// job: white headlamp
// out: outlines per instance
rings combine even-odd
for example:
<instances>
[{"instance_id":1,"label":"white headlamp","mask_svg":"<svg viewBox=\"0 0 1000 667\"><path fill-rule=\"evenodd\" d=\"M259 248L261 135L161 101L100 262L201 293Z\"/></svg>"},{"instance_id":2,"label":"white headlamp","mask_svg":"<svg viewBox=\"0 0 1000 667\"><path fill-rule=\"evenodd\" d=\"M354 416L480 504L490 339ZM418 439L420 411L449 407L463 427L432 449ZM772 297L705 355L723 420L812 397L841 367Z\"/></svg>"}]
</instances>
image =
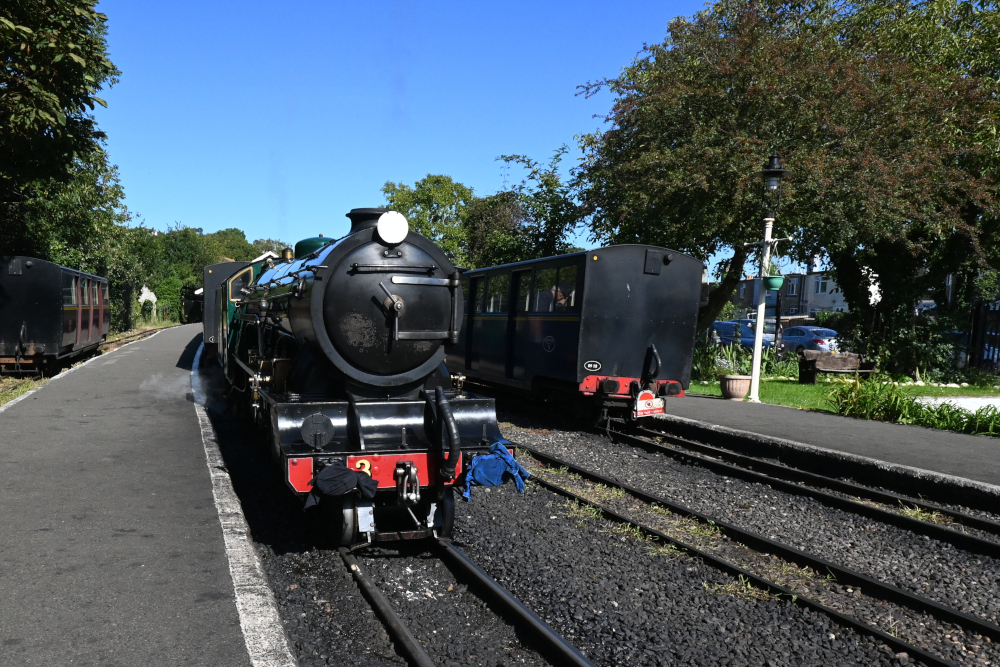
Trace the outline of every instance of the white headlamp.
<instances>
[{"instance_id":1,"label":"white headlamp","mask_svg":"<svg viewBox=\"0 0 1000 667\"><path fill-rule=\"evenodd\" d=\"M376 227L379 236L386 244L397 244L402 242L406 237L408 233L408 223L405 216L395 211L388 211L379 217Z\"/></svg>"}]
</instances>

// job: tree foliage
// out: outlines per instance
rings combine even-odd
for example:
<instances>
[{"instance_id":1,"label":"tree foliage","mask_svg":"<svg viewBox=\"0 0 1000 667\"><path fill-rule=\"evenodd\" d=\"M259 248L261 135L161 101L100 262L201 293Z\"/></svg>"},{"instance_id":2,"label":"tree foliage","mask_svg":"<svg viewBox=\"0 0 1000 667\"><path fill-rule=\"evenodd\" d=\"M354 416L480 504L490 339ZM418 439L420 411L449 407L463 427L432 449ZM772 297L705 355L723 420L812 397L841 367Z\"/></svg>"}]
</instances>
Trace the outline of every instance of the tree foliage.
<instances>
[{"instance_id":1,"label":"tree foliage","mask_svg":"<svg viewBox=\"0 0 1000 667\"><path fill-rule=\"evenodd\" d=\"M777 233L797 236L789 252L803 261L818 253L828 255L852 308L867 305L869 271L899 282L886 286L883 309L903 312L924 286L915 280L948 254L974 258L980 266L991 263L991 216L995 208L996 182L985 168L993 148L976 139L980 121L996 114L996 98L982 80L904 57L864 31L882 34L873 20L860 21L853 5L744 0L722 0L695 16L671 21L666 42L651 46L617 77L587 86L588 94L606 87L616 96L606 130L583 137L582 200L592 217L591 232L603 241L659 243L704 258L723 251L733 253L727 272L699 319L703 330L730 297L743 273L747 255L744 243L760 240L762 225L760 167L775 148L792 171L786 179ZM866 327L869 335L877 325L870 317Z\"/></svg>"},{"instance_id":2,"label":"tree foliage","mask_svg":"<svg viewBox=\"0 0 1000 667\"><path fill-rule=\"evenodd\" d=\"M207 234L202 229L176 224L165 232L157 233L148 230L149 256L147 285L158 297L158 305L167 304L169 314L176 315L181 312L183 299L191 298L194 291L203 286L204 266L229 260L248 261L262 254L257 245L265 241L248 242L243 231L236 228L230 228Z\"/></svg>"},{"instance_id":3,"label":"tree foliage","mask_svg":"<svg viewBox=\"0 0 1000 667\"><path fill-rule=\"evenodd\" d=\"M382 189L388 207L403 214L409 222L410 228L435 242L458 265L466 264L465 247L465 231L463 225L466 207L473 198L473 190L455 181L450 176L429 174L411 187L402 183L386 182Z\"/></svg>"},{"instance_id":4,"label":"tree foliage","mask_svg":"<svg viewBox=\"0 0 1000 667\"><path fill-rule=\"evenodd\" d=\"M0 6L0 58L4 64L0 72L0 189L6 202L16 198L25 185L37 179L67 179L75 159L97 148L104 136L89 114L96 104L107 105L96 95L104 84L114 83L119 72L108 58L106 40L106 16L96 11L92 0L8 0Z\"/></svg>"},{"instance_id":5,"label":"tree foliage","mask_svg":"<svg viewBox=\"0 0 1000 667\"><path fill-rule=\"evenodd\" d=\"M112 324L117 328L127 328L133 314L130 308L132 296L147 275L146 267L151 256L145 240L147 232L126 226L133 216L123 204L124 192L118 180L117 168L109 162L107 153L96 148L83 159L73 160L65 179L51 178L34 182L26 198L15 206L16 215L0 219L0 237L4 253L29 255L107 277L112 301Z\"/></svg>"},{"instance_id":6,"label":"tree foliage","mask_svg":"<svg viewBox=\"0 0 1000 667\"><path fill-rule=\"evenodd\" d=\"M469 206L465 220L468 262L471 267L490 266L561 254L570 251L569 236L581 222L583 213L575 198L575 183L564 181L559 174L559 165L568 150L564 145L555 152L547 166L527 157L519 155L505 155L498 158L508 165L519 165L528 171L526 177L515 187L484 198L477 198Z\"/></svg>"}]
</instances>

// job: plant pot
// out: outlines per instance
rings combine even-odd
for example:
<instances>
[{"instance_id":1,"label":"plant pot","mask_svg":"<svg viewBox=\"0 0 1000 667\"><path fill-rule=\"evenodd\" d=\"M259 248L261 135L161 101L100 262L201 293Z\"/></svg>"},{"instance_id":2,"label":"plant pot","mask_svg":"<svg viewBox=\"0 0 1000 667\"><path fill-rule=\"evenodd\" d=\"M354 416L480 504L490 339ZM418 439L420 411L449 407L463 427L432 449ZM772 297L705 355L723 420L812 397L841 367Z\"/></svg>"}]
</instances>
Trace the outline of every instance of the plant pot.
<instances>
[{"instance_id":1,"label":"plant pot","mask_svg":"<svg viewBox=\"0 0 1000 667\"><path fill-rule=\"evenodd\" d=\"M783 284L785 279L783 276L767 276L762 279L763 285L765 290L779 290Z\"/></svg>"},{"instance_id":2,"label":"plant pot","mask_svg":"<svg viewBox=\"0 0 1000 667\"><path fill-rule=\"evenodd\" d=\"M719 375L722 396L726 399L736 401L743 401L749 391L751 382L751 376L747 375Z\"/></svg>"}]
</instances>

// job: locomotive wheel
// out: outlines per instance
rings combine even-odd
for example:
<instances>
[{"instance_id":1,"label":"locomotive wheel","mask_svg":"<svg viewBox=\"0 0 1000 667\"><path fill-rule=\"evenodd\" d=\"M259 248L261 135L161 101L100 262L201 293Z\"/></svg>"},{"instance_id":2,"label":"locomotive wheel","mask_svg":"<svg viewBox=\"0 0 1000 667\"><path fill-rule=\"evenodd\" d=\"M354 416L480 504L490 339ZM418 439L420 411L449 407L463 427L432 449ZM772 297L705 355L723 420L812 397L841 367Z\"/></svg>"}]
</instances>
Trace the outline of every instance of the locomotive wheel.
<instances>
[{"instance_id":1,"label":"locomotive wheel","mask_svg":"<svg viewBox=\"0 0 1000 667\"><path fill-rule=\"evenodd\" d=\"M454 489L450 486L444 488L441 496L439 500L439 507L441 508L443 525L438 534L441 537L450 537L453 529L455 508Z\"/></svg>"}]
</instances>

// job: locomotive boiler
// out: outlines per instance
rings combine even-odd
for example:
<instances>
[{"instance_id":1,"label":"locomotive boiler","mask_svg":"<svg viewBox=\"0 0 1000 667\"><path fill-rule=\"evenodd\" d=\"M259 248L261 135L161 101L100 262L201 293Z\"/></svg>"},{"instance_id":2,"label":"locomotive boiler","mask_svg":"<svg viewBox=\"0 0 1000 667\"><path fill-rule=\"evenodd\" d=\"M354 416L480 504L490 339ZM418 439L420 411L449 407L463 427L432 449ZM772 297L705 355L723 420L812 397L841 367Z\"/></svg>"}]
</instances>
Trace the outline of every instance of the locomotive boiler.
<instances>
[{"instance_id":1,"label":"locomotive boiler","mask_svg":"<svg viewBox=\"0 0 1000 667\"><path fill-rule=\"evenodd\" d=\"M403 215L377 207L351 210L351 231L341 239L307 239L281 256L241 267L217 285L215 299L219 360L232 389L258 424L269 431L271 452L289 488L320 507L340 545L449 535L454 517L453 488L476 454L486 454L495 443L508 444L500 435L492 399L470 395L455 387L444 363L446 344L457 342L464 313L460 274L436 244L409 229Z\"/></svg>"}]
</instances>

